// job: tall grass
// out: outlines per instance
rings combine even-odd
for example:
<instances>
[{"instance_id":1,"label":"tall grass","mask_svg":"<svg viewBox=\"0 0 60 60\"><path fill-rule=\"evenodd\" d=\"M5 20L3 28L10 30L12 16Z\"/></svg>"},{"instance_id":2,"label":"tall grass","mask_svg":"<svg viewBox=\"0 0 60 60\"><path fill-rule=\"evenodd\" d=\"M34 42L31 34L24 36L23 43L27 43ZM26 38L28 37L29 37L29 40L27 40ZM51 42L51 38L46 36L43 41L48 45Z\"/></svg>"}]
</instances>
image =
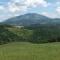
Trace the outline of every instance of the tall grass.
<instances>
[{"instance_id":1,"label":"tall grass","mask_svg":"<svg viewBox=\"0 0 60 60\"><path fill-rule=\"evenodd\" d=\"M60 60L60 43L54 43L40 44L34 44L26 42L22 43L24 42L17 42L15 43L11 43L4 45L0 45L0 60Z\"/></svg>"}]
</instances>

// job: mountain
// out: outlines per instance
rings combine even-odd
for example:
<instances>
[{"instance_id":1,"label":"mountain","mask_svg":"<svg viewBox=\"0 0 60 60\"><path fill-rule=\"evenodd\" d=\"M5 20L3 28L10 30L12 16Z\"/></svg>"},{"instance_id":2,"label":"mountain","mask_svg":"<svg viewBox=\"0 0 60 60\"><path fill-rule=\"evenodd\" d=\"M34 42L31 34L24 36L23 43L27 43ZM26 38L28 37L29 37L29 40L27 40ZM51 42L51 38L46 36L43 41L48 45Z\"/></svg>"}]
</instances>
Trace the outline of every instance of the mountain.
<instances>
[{"instance_id":1,"label":"mountain","mask_svg":"<svg viewBox=\"0 0 60 60\"><path fill-rule=\"evenodd\" d=\"M4 21L3 23L6 24L19 25L25 25L23 26L34 24L44 24L49 23L52 19L49 18L45 16L39 14L33 13L29 13L24 15L14 17Z\"/></svg>"},{"instance_id":2,"label":"mountain","mask_svg":"<svg viewBox=\"0 0 60 60\"><path fill-rule=\"evenodd\" d=\"M60 19L52 19L42 15L34 13L28 13L28 14L17 16L4 21L5 22L1 22L5 24L18 25L28 26L34 24L55 24L60 23Z\"/></svg>"}]
</instances>

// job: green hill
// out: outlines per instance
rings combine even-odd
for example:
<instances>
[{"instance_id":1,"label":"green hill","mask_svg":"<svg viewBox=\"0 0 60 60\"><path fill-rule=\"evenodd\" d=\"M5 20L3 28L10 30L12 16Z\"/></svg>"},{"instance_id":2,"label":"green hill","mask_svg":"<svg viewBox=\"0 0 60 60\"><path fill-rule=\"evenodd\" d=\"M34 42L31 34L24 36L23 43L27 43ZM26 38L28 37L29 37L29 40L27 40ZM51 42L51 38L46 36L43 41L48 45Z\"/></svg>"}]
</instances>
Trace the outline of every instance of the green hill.
<instances>
[{"instance_id":1,"label":"green hill","mask_svg":"<svg viewBox=\"0 0 60 60\"><path fill-rule=\"evenodd\" d=\"M6 25L0 25L0 44L2 44L15 41L24 41L22 42L27 41L29 41L29 39L32 34L32 30L24 29L25 28L20 28L16 26ZM21 27L21 26L20 25L20 27Z\"/></svg>"},{"instance_id":2,"label":"green hill","mask_svg":"<svg viewBox=\"0 0 60 60\"><path fill-rule=\"evenodd\" d=\"M60 60L60 43L52 43L48 44L50 43L44 44L34 44L26 42L27 43L23 42L14 42L16 43L11 43L3 45L0 45L0 60Z\"/></svg>"},{"instance_id":3,"label":"green hill","mask_svg":"<svg viewBox=\"0 0 60 60\"><path fill-rule=\"evenodd\" d=\"M0 44L5 44L5 43L17 41L18 43L18 41L21 42L25 42L38 43L43 43L56 42L60 42L60 28L58 26L54 26L42 25L44 26L40 25L37 27L38 26L33 27L35 26L25 27L19 26L5 25L0 25Z\"/></svg>"}]
</instances>

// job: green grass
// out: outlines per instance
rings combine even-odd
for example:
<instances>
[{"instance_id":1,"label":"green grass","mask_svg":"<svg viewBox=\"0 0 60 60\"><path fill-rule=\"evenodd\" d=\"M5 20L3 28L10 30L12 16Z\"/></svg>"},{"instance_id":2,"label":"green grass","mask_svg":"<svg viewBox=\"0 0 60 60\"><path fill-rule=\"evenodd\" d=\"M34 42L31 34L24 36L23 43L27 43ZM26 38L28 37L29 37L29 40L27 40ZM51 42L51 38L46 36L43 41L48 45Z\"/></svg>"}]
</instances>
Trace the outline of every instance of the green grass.
<instances>
[{"instance_id":1,"label":"green grass","mask_svg":"<svg viewBox=\"0 0 60 60\"><path fill-rule=\"evenodd\" d=\"M26 42L15 42L13 43L6 44L4 45L0 45L0 60L60 60L60 43L54 43L40 44L34 44Z\"/></svg>"}]
</instances>

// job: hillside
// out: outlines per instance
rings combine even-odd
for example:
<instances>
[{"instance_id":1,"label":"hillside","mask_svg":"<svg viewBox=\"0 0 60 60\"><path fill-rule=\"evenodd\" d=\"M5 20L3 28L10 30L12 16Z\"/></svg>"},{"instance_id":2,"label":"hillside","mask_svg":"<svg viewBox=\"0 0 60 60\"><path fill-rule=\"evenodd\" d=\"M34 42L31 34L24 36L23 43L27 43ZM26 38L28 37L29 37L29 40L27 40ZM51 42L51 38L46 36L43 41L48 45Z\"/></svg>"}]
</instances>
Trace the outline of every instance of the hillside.
<instances>
[{"instance_id":1,"label":"hillside","mask_svg":"<svg viewBox=\"0 0 60 60\"><path fill-rule=\"evenodd\" d=\"M14 42L16 43L12 43L4 45L0 45L0 60L18 60L16 59L21 60L60 60L60 43L52 43L48 44L50 43L46 44L34 44L26 42L27 43L19 42Z\"/></svg>"},{"instance_id":2,"label":"hillside","mask_svg":"<svg viewBox=\"0 0 60 60\"><path fill-rule=\"evenodd\" d=\"M36 25L35 27L35 25L27 27L18 26L6 25L0 25L0 44L5 44L6 43L18 41L21 42L25 42L38 43L45 43L56 42L60 42L60 30L59 26L52 26L48 25L50 26L46 25L38 25L40 26Z\"/></svg>"},{"instance_id":3,"label":"hillside","mask_svg":"<svg viewBox=\"0 0 60 60\"><path fill-rule=\"evenodd\" d=\"M18 41L26 41L25 36L27 39L27 36L29 36L27 33L31 34L29 30L26 30L22 28L14 27L16 26L4 25L0 25L0 44L4 44L9 42Z\"/></svg>"},{"instance_id":4,"label":"hillside","mask_svg":"<svg viewBox=\"0 0 60 60\"><path fill-rule=\"evenodd\" d=\"M58 18L53 18L55 19L49 18L48 17L35 13L29 13L27 14L26 14L14 17L9 19L2 22L2 24L6 24L15 25L28 26L32 25L33 24L44 24L53 25L60 24L60 19Z\"/></svg>"}]
</instances>

